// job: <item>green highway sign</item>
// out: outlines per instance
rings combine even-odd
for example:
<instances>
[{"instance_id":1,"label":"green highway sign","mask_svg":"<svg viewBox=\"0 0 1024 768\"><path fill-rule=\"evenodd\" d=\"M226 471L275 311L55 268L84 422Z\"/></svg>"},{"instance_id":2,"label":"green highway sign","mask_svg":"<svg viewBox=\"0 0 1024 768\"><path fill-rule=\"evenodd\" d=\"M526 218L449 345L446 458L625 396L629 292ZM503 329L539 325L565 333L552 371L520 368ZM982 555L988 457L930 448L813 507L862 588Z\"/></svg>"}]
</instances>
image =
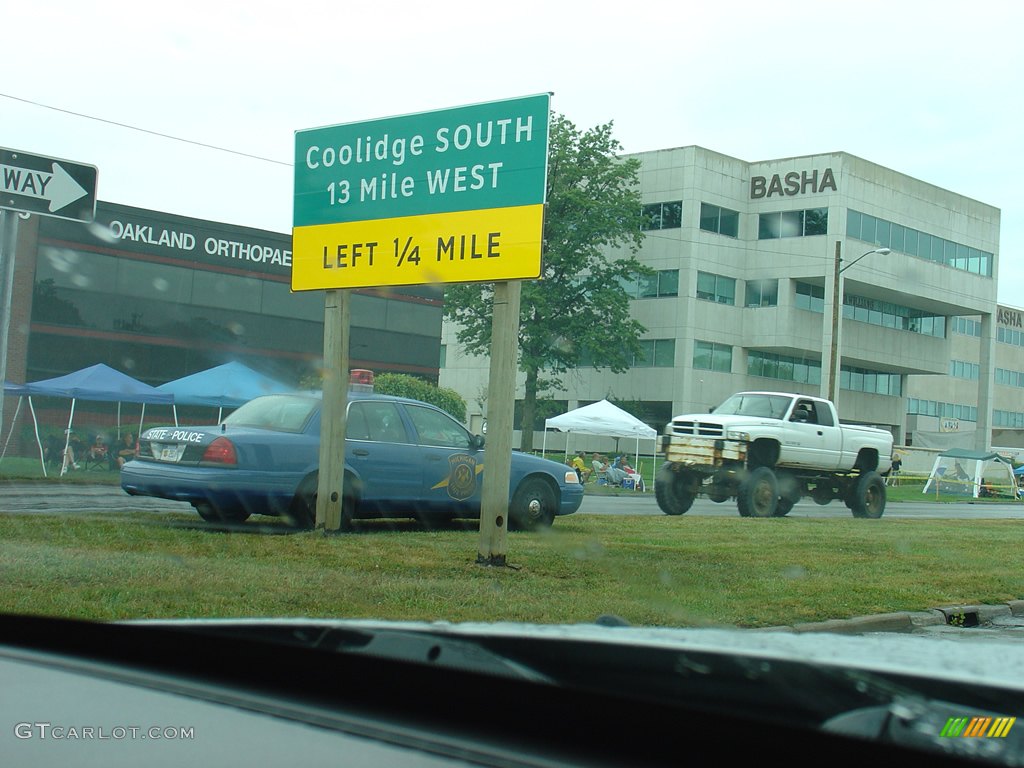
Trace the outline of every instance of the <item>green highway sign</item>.
<instances>
[{"instance_id":1,"label":"green highway sign","mask_svg":"<svg viewBox=\"0 0 1024 768\"><path fill-rule=\"evenodd\" d=\"M538 278L546 186L550 93L526 97L296 132L292 289L298 290Z\"/></svg>"},{"instance_id":2,"label":"green highway sign","mask_svg":"<svg viewBox=\"0 0 1024 768\"><path fill-rule=\"evenodd\" d=\"M296 133L294 227L543 203L544 198L550 94L541 95L300 131Z\"/></svg>"}]
</instances>

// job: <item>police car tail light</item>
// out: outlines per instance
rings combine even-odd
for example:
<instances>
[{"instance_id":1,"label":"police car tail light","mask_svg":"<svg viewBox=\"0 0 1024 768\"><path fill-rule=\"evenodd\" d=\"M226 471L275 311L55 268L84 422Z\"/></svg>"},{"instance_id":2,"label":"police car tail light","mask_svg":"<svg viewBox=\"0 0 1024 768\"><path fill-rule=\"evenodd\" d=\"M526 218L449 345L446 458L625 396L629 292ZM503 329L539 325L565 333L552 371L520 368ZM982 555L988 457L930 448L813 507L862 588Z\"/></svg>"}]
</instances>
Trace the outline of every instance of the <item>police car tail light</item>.
<instances>
[{"instance_id":1,"label":"police car tail light","mask_svg":"<svg viewBox=\"0 0 1024 768\"><path fill-rule=\"evenodd\" d=\"M227 437L217 437L206 449L200 461L212 463L233 465L237 464L237 457L234 445Z\"/></svg>"}]
</instances>

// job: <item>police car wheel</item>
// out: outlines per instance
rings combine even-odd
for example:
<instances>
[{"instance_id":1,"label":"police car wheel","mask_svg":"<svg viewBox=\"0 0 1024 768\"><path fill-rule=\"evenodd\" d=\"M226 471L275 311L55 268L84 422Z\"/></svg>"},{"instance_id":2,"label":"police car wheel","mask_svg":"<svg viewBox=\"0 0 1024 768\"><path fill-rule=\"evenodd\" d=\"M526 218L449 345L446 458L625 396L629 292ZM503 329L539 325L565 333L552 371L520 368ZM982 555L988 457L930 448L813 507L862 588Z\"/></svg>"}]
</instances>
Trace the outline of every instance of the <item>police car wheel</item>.
<instances>
[{"instance_id":1,"label":"police car wheel","mask_svg":"<svg viewBox=\"0 0 1024 768\"><path fill-rule=\"evenodd\" d=\"M298 488L289 508L289 516L294 526L299 528L312 529L316 524L316 519L318 488L318 474L308 475ZM350 530L355 510L355 497L348 492L342 498L340 530L345 531ZM347 474L345 478L346 487L353 481Z\"/></svg>"},{"instance_id":2,"label":"police car wheel","mask_svg":"<svg viewBox=\"0 0 1024 768\"><path fill-rule=\"evenodd\" d=\"M509 512L509 524L513 530L534 530L550 527L553 521L555 509L558 503L556 495L548 483L538 478L529 478L520 484L513 497Z\"/></svg>"},{"instance_id":3,"label":"police car wheel","mask_svg":"<svg viewBox=\"0 0 1024 768\"><path fill-rule=\"evenodd\" d=\"M193 505L196 511L203 520L213 523L236 522L243 522L249 518L251 513L245 510L237 509L220 509L209 503L197 503Z\"/></svg>"}]
</instances>

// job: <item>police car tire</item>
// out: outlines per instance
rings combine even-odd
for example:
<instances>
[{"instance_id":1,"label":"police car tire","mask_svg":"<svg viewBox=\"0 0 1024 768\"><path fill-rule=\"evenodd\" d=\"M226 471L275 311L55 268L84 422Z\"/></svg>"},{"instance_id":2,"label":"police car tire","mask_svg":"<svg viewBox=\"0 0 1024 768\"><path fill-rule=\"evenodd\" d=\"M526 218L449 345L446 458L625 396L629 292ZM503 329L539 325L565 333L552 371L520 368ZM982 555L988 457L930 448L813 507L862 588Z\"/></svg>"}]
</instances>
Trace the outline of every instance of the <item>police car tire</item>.
<instances>
[{"instance_id":1,"label":"police car tire","mask_svg":"<svg viewBox=\"0 0 1024 768\"><path fill-rule=\"evenodd\" d=\"M550 527L552 525L558 500L556 494L548 483L542 479L534 477L525 479L517 488L509 507L509 525L514 530L536 530Z\"/></svg>"},{"instance_id":2,"label":"police car tire","mask_svg":"<svg viewBox=\"0 0 1024 768\"><path fill-rule=\"evenodd\" d=\"M316 522L317 494L318 490L318 474L313 474L306 477L300 485L290 507L289 513L294 526L309 529L314 529ZM347 531L351 529L355 508L355 496L346 493L342 500L340 531ZM346 475L345 482L347 487L351 481L350 477Z\"/></svg>"},{"instance_id":3,"label":"police car tire","mask_svg":"<svg viewBox=\"0 0 1024 768\"><path fill-rule=\"evenodd\" d=\"M195 510L203 520L213 523L236 522L243 522L248 519L251 515L250 511L237 509L231 510L222 510L208 503L198 503L193 505Z\"/></svg>"}]
</instances>

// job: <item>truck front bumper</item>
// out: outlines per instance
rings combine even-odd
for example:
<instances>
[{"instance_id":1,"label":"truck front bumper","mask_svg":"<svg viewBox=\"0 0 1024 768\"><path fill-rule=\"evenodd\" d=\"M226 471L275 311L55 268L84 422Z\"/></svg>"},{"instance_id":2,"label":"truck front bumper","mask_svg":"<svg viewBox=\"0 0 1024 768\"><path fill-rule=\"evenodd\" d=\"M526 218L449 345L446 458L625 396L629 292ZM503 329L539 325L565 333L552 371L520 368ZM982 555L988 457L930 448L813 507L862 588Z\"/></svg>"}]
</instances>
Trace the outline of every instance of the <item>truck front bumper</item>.
<instances>
[{"instance_id":1,"label":"truck front bumper","mask_svg":"<svg viewBox=\"0 0 1024 768\"><path fill-rule=\"evenodd\" d=\"M734 463L745 464L748 444L740 441L691 436L666 435L661 438L660 451L668 462L687 466L716 468Z\"/></svg>"}]
</instances>

